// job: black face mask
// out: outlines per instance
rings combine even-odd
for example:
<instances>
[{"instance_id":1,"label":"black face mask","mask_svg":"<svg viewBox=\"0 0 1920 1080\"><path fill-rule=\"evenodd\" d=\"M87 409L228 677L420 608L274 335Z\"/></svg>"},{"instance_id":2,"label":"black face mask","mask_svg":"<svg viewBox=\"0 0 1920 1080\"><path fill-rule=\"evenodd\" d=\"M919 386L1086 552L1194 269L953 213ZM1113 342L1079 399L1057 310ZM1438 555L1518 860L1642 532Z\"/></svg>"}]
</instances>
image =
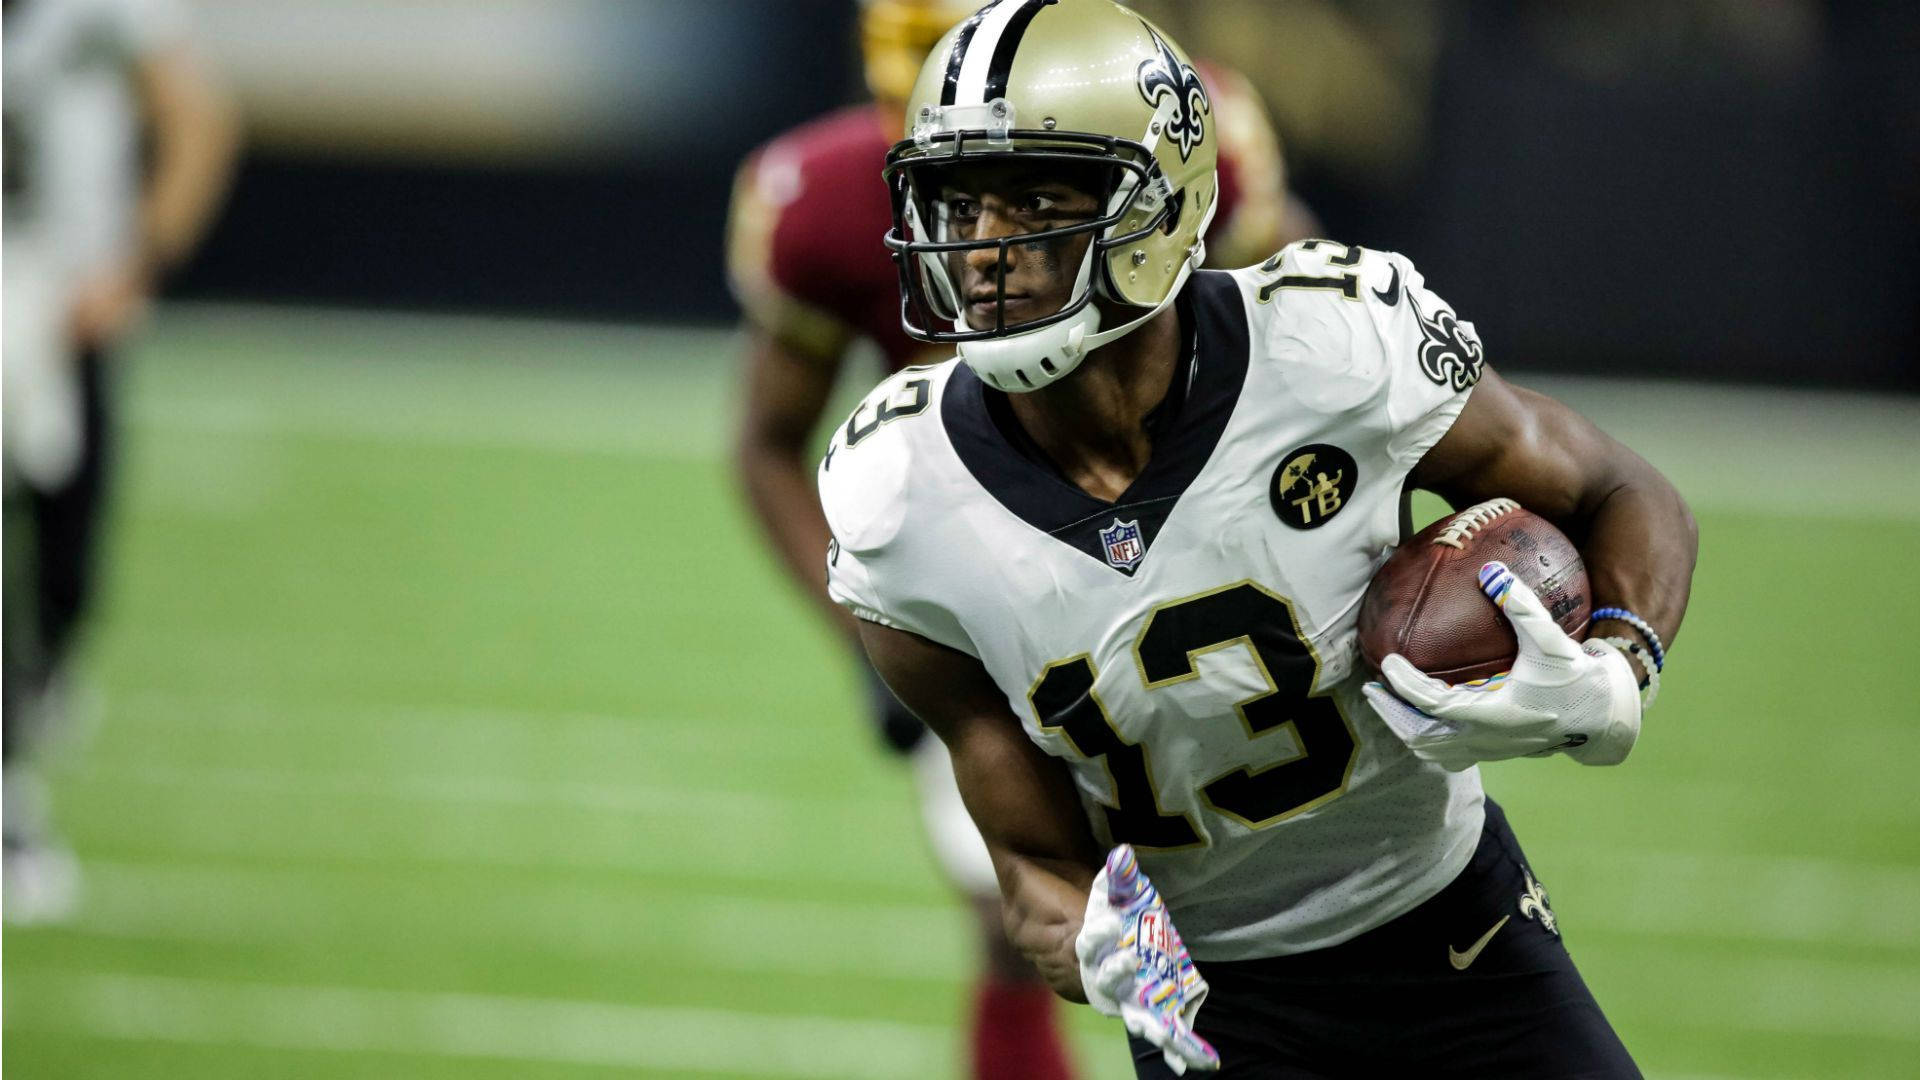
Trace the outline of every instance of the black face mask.
<instances>
[{"instance_id":1,"label":"black face mask","mask_svg":"<svg viewBox=\"0 0 1920 1080\"><path fill-rule=\"evenodd\" d=\"M987 339L1059 323L1078 314L1111 285L1105 280L1107 255L1115 248L1135 242L1164 225L1164 208L1141 228L1122 236L1102 236L1131 212L1140 195L1156 184L1164 186L1151 152L1140 144L1108 137L1053 131L1014 131L996 144L983 130L939 134L924 144L908 139L892 147L884 175L892 193L894 226L885 239L900 275L903 329L915 339L943 344ZM1097 195L1097 216L1037 232L977 241L951 240L939 229L937 205L942 171L960 164L1011 162L1043 171L1050 166L1098 179L1090 188ZM965 305L949 261L977 251L995 251L1004 266L1011 248L1026 248L1034 259L1060 261L1060 249L1086 234L1093 269L1086 287L1050 315L1009 323L1004 295L996 298L993 325L979 329L955 329ZM1135 195L1119 207L1108 210L1119 184L1130 183ZM1061 266L1061 273L1077 273L1078 267Z\"/></svg>"}]
</instances>

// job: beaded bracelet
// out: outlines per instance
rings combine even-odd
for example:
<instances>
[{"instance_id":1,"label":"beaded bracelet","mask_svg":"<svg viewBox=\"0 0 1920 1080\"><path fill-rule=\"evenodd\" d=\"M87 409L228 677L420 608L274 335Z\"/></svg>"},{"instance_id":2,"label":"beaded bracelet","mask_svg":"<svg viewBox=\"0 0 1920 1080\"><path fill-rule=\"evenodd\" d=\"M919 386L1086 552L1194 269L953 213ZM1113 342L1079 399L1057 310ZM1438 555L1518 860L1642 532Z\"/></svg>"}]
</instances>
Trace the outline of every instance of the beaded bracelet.
<instances>
[{"instance_id":1,"label":"beaded bracelet","mask_svg":"<svg viewBox=\"0 0 1920 1080\"><path fill-rule=\"evenodd\" d=\"M1649 651L1639 643L1625 637L1614 636L1596 639L1602 643L1616 648L1637 660L1646 675L1645 681L1640 684L1640 703L1643 711L1650 707L1658 695L1660 680L1660 671Z\"/></svg>"},{"instance_id":2,"label":"beaded bracelet","mask_svg":"<svg viewBox=\"0 0 1920 1080\"><path fill-rule=\"evenodd\" d=\"M1592 621L1613 620L1623 622L1637 631L1646 639L1646 643L1650 647L1653 669L1656 673L1664 668L1665 648L1657 632L1643 619L1627 609L1616 607L1605 607L1593 610L1591 616Z\"/></svg>"}]
</instances>

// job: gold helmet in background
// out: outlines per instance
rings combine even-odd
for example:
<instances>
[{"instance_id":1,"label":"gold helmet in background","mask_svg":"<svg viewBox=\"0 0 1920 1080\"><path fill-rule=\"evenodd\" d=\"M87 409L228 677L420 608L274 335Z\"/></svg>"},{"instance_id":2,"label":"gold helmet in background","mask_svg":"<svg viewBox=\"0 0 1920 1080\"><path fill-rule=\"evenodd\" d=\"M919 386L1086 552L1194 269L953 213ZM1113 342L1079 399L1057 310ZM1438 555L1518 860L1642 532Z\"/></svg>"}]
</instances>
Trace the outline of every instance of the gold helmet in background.
<instances>
[{"instance_id":1,"label":"gold helmet in background","mask_svg":"<svg viewBox=\"0 0 1920 1080\"><path fill-rule=\"evenodd\" d=\"M1090 352L1138 327L1169 304L1205 256L1203 236L1218 204L1217 141L1210 95L1187 56L1148 20L1110 0L997 0L949 32L929 55L907 102L907 138L891 148L885 173L894 201L894 227L886 239L901 272L904 329L917 340L956 344L961 357L989 384L1015 393L1035 389L1065 376ZM1106 178L1094 219L1041 232L981 241L954 240L939 195L945 169L977 162L1010 162L1042 169L1100 170ZM954 264L971 251L1055 242L1084 233L1092 234L1069 300L1059 312L1008 325L1003 290L994 327L976 330L965 321ZM1103 328L1096 296L1119 308L1145 309L1117 326Z\"/></svg>"},{"instance_id":2,"label":"gold helmet in background","mask_svg":"<svg viewBox=\"0 0 1920 1080\"><path fill-rule=\"evenodd\" d=\"M860 29L866 81L875 99L896 104L906 102L924 60L947 30L971 16L980 4L975 0L861 0Z\"/></svg>"}]
</instances>

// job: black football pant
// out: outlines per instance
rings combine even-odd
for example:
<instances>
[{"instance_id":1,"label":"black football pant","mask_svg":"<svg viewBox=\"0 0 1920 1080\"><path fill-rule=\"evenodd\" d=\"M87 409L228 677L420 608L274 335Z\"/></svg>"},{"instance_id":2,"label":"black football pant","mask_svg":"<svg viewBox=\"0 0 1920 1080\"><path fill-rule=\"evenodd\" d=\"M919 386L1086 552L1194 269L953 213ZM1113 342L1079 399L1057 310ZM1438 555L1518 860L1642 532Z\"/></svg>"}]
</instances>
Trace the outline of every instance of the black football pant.
<instances>
[{"instance_id":1,"label":"black football pant","mask_svg":"<svg viewBox=\"0 0 1920 1080\"><path fill-rule=\"evenodd\" d=\"M1530 892L1526 861L1499 807L1488 799L1483 834L1469 865L1440 893L1408 914L1340 945L1305 954L1252 961L1199 963L1211 989L1195 1027L1222 1054L1222 1071L1188 1075L1233 1080L1326 1080L1381 1077L1540 1080L1612 1080L1642 1075L1582 980L1558 934L1546 927L1536 905L1519 903ZM1138 1038L1130 1040L1138 1078L1153 1080L1174 1077L1157 1049ZM1502 918L1506 920L1476 954L1472 949Z\"/></svg>"},{"instance_id":2,"label":"black football pant","mask_svg":"<svg viewBox=\"0 0 1920 1080\"><path fill-rule=\"evenodd\" d=\"M21 707L44 689L68 655L94 590L96 561L107 492L110 445L107 358L92 349L79 358L84 431L81 459L74 475L58 490L40 491L13 477L5 511L5 665L0 677L4 684L3 747L7 761L30 744L34 733L26 729L27 711Z\"/></svg>"}]
</instances>

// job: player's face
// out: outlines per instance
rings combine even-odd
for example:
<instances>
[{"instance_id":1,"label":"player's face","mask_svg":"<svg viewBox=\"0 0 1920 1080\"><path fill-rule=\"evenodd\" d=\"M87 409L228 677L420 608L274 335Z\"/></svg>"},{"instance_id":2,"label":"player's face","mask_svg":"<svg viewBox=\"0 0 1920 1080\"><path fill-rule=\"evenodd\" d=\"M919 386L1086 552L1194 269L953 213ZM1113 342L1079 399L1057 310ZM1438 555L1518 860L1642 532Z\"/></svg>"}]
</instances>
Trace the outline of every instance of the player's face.
<instances>
[{"instance_id":1,"label":"player's face","mask_svg":"<svg viewBox=\"0 0 1920 1080\"><path fill-rule=\"evenodd\" d=\"M1087 222L1098 216L1102 197L1096 192L1100 169L1075 170L1010 163L983 163L952 168L942 179L940 203L950 239L958 241L992 240L1042 232ZM1004 325L1014 325L1054 314L1067 305L1092 234L1085 232L1006 247L1004 258L995 247L951 254L950 271L960 290L966 320L973 329L992 329L996 324L996 290L1004 277Z\"/></svg>"}]
</instances>

